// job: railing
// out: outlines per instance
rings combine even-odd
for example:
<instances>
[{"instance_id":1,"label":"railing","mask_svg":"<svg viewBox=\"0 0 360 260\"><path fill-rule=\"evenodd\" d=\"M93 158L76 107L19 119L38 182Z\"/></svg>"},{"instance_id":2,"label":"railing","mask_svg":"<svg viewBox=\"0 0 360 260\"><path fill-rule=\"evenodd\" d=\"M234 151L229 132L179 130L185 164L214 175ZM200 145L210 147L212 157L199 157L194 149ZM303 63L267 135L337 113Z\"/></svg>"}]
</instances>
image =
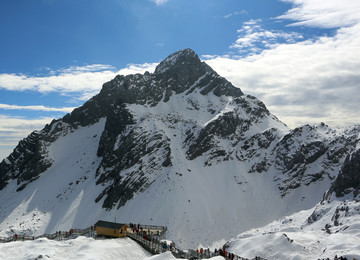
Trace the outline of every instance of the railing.
<instances>
[{"instance_id":1,"label":"railing","mask_svg":"<svg viewBox=\"0 0 360 260\"><path fill-rule=\"evenodd\" d=\"M230 252L231 253L226 253L226 256L224 256L225 259L230 260L249 260L251 259L245 258L244 258L235 254L234 254ZM257 256L254 258L253 258L250 260L263 260L267 260L267 259Z\"/></svg>"},{"instance_id":2,"label":"railing","mask_svg":"<svg viewBox=\"0 0 360 260\"><path fill-rule=\"evenodd\" d=\"M135 234L136 233L127 233L127 236L134 240L138 243L144 248L148 251L153 254L158 254L167 251L166 248L164 248L162 243L157 239L153 239L149 240L150 239L145 239L143 236Z\"/></svg>"},{"instance_id":3,"label":"railing","mask_svg":"<svg viewBox=\"0 0 360 260\"><path fill-rule=\"evenodd\" d=\"M45 234L38 236L18 235L14 235L10 237L0 237L0 242L5 243L5 242L18 241L35 240L41 238L46 238L52 240L58 239L61 240L66 240L75 238L79 236L87 235L91 237L95 237L95 232L94 228L90 227L89 228L81 229L72 229L68 231L59 231L52 234Z\"/></svg>"},{"instance_id":4,"label":"railing","mask_svg":"<svg viewBox=\"0 0 360 260\"><path fill-rule=\"evenodd\" d=\"M162 253L166 251L171 251L173 255L177 258L182 259L207 259L216 256L222 256L228 260L249 260L251 259L245 258L232 253L226 253L226 257L218 251L216 253L208 250L202 250L202 254L200 251L189 250L185 251L177 248L173 245L168 246L166 243L162 242L158 239L151 236L149 236L150 239L144 237L141 232L137 233L127 232L127 236L131 238L141 245L144 248L148 251L153 254L157 254ZM267 259L260 257L256 257L251 260L267 260Z\"/></svg>"},{"instance_id":5,"label":"railing","mask_svg":"<svg viewBox=\"0 0 360 260\"><path fill-rule=\"evenodd\" d=\"M139 243L146 250L153 254L159 254L170 250L176 258L189 259L207 259L221 254L218 250L216 253L205 249L202 254L198 251L190 250L184 251L180 249L176 248L174 244L170 245L170 246L160 240L167 231L167 227L163 226L131 224L132 228L127 232L127 236ZM46 238L52 240L58 239L59 240L65 240L77 238L79 236L87 236L96 238L96 232L94 227L89 227L84 229L72 229L68 231L59 231L52 234L46 234L38 236L15 235L11 237L0 237L0 243L15 241L35 240L41 238ZM250 260L231 253L226 253L225 259L230 260ZM137 229L141 229L144 231L135 232L129 231L133 228ZM251 260L267 260L264 258L260 257L256 257ZM151 231L149 235L148 229Z\"/></svg>"},{"instance_id":6,"label":"railing","mask_svg":"<svg viewBox=\"0 0 360 260\"><path fill-rule=\"evenodd\" d=\"M132 226L139 228L139 227L145 229L163 230L167 230L167 227L165 226L148 225L136 224L129 224L130 228Z\"/></svg>"},{"instance_id":7,"label":"railing","mask_svg":"<svg viewBox=\"0 0 360 260\"><path fill-rule=\"evenodd\" d=\"M148 225L134 224L129 224L130 230L134 229L146 231L149 230L153 233L156 232L156 234L158 237L162 237L166 232L167 231L167 227L165 226Z\"/></svg>"}]
</instances>

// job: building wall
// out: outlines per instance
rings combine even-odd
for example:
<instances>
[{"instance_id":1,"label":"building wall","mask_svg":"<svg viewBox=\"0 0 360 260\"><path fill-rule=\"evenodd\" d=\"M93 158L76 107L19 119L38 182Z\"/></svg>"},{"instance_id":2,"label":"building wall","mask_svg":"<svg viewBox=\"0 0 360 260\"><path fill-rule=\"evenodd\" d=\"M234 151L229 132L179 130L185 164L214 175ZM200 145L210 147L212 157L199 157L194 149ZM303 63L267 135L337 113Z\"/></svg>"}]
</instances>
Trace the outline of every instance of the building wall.
<instances>
[{"instance_id":1,"label":"building wall","mask_svg":"<svg viewBox=\"0 0 360 260\"><path fill-rule=\"evenodd\" d=\"M124 237L126 234L126 227L121 227L123 228L119 230L115 229L100 227L96 226L96 233L99 235L103 235L113 237Z\"/></svg>"}]
</instances>

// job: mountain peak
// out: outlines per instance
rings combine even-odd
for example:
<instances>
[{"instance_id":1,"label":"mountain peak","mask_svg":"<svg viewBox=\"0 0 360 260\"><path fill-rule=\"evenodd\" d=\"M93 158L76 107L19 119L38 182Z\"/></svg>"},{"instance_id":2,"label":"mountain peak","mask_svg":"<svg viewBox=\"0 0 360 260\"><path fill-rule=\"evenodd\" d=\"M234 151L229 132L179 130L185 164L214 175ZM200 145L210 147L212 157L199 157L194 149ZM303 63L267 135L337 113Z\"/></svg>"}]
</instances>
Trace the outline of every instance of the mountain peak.
<instances>
[{"instance_id":1,"label":"mountain peak","mask_svg":"<svg viewBox=\"0 0 360 260\"><path fill-rule=\"evenodd\" d=\"M157 66L154 73L157 74L161 74L169 70L170 69L179 69L180 67L184 67L184 65L191 67L198 66L202 63L201 62L198 56L192 49L188 48L176 52L170 55Z\"/></svg>"},{"instance_id":2,"label":"mountain peak","mask_svg":"<svg viewBox=\"0 0 360 260\"><path fill-rule=\"evenodd\" d=\"M208 65L200 60L197 54L191 49L184 49L171 54L158 65L154 73L146 73L143 75L138 74L125 76L119 75L109 82L105 83L100 93L91 100L97 100L103 104L112 104L121 100L121 103L128 104L135 104L155 106L161 101L167 102L175 94L185 93L187 95L198 89L200 94L205 95L211 92L217 96L228 96L239 97L243 95L242 91L238 88L234 86L224 78L220 76Z\"/></svg>"}]
</instances>

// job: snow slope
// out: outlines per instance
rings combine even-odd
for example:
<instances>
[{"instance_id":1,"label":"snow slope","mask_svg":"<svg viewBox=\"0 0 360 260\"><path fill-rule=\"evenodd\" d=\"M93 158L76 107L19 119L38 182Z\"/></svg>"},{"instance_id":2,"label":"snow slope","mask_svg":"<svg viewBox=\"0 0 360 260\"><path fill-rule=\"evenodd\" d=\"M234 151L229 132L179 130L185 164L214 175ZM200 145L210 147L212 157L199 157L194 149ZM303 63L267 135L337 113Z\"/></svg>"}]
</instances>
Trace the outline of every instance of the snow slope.
<instances>
[{"instance_id":1,"label":"snow slope","mask_svg":"<svg viewBox=\"0 0 360 260\"><path fill-rule=\"evenodd\" d=\"M340 256L345 256L349 259L360 259L360 201L352 198L338 199L333 196L329 201L323 202L308 210L298 212L289 216L283 217L263 227L250 230L239 235L227 244L228 250L244 257L252 257L256 255L269 259L282 259L287 260L294 259L333 259L335 255ZM317 215L316 220L311 218L312 215Z\"/></svg>"},{"instance_id":2,"label":"snow slope","mask_svg":"<svg viewBox=\"0 0 360 260\"><path fill-rule=\"evenodd\" d=\"M53 233L59 230L68 230L72 227L88 227L94 224L98 219L102 217L102 208L93 203L96 197L96 190L100 191L100 187L95 186L95 177L93 174L100 161L96 154L99 140L105 123L105 119L101 119L98 123L91 126L79 128L75 131L71 132L60 138L48 148L48 156L53 162L52 166L35 182L30 183L21 193L15 191L19 185L13 180L5 189L1 191L0 202L0 215L3 219L1 226L0 236L11 235L15 233L23 233L27 235L38 235L46 233Z\"/></svg>"}]
</instances>

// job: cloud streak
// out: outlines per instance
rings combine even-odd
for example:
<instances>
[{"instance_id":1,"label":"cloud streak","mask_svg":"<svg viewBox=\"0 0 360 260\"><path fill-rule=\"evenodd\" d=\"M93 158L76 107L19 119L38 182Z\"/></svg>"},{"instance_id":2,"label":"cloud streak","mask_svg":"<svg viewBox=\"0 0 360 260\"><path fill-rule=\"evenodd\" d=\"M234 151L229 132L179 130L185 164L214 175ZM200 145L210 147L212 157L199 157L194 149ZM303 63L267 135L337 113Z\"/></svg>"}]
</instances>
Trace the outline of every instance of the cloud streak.
<instances>
[{"instance_id":1,"label":"cloud streak","mask_svg":"<svg viewBox=\"0 0 360 260\"><path fill-rule=\"evenodd\" d=\"M19 141L27 136L35 130L40 130L48 123L54 118L47 117L43 117L35 119L28 119L21 117L8 116L0 114L0 160L8 156L12 151Z\"/></svg>"},{"instance_id":2,"label":"cloud streak","mask_svg":"<svg viewBox=\"0 0 360 260\"><path fill-rule=\"evenodd\" d=\"M154 2L157 6L158 4L158 6L166 3L167 2L169 1L167 0L151 0L151 2Z\"/></svg>"},{"instance_id":3,"label":"cloud streak","mask_svg":"<svg viewBox=\"0 0 360 260\"><path fill-rule=\"evenodd\" d=\"M235 49L240 53L252 54L261 52L267 48L271 48L278 44L283 43L294 43L304 38L301 34L294 32L286 32L278 30L268 30L264 29L261 25L262 19L253 20L253 19L243 24L242 28L237 31L239 35L238 39L229 47Z\"/></svg>"},{"instance_id":4,"label":"cloud streak","mask_svg":"<svg viewBox=\"0 0 360 260\"><path fill-rule=\"evenodd\" d=\"M242 15L248 14L249 13L245 10L240 10L242 11L236 11L232 13L230 13L226 15L222 16L226 19L227 19L233 16Z\"/></svg>"},{"instance_id":5,"label":"cloud streak","mask_svg":"<svg viewBox=\"0 0 360 260\"><path fill-rule=\"evenodd\" d=\"M329 0L325 1L321 0L281 0L284 2L292 3L293 7L284 14L278 17L280 19L284 19L296 21L290 25L295 26L308 26L324 28L337 28L341 27L352 26L359 23L360 19L359 12L360 14L360 1L356 0L344 0L340 1L336 0Z\"/></svg>"},{"instance_id":6,"label":"cloud streak","mask_svg":"<svg viewBox=\"0 0 360 260\"><path fill-rule=\"evenodd\" d=\"M68 113L75 109L77 107L67 107L57 108L49 107L41 105L27 106L12 105L6 104L1 104L0 102L0 109L11 110L21 110L40 111L57 112L61 112Z\"/></svg>"},{"instance_id":7,"label":"cloud streak","mask_svg":"<svg viewBox=\"0 0 360 260\"><path fill-rule=\"evenodd\" d=\"M132 64L118 71L113 67L109 65L98 64L83 66L65 68L55 71L50 71L48 75L44 76L29 76L22 74L0 74L0 89L11 91L33 91L41 93L45 93L56 92L62 95L68 95L70 94L77 99L83 101L87 100L98 93L101 90L102 84L112 79L119 74L125 75L139 73L143 73L147 70L152 71L155 69L156 63L147 63L145 64Z\"/></svg>"}]
</instances>

